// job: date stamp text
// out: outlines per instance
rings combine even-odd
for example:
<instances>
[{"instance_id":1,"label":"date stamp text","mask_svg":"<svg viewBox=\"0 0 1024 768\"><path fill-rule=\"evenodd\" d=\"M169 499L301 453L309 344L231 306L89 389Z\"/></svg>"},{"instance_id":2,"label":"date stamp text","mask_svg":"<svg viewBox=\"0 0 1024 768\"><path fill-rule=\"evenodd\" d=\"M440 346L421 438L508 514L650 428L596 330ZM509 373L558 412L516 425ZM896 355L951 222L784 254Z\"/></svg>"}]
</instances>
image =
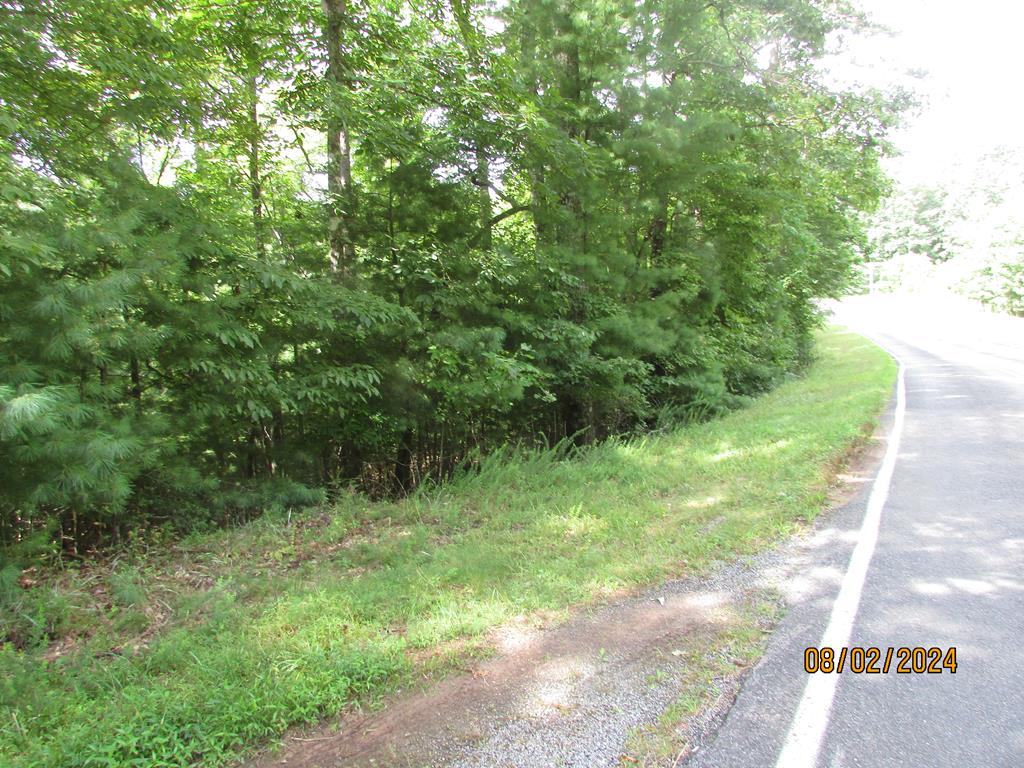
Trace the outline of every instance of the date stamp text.
<instances>
[{"instance_id":1,"label":"date stamp text","mask_svg":"<svg viewBox=\"0 0 1024 768\"><path fill-rule=\"evenodd\" d=\"M956 647L943 648L935 647L858 647L829 648L807 647L804 653L804 670L809 674L822 673L887 674L892 671L898 674L928 674L957 673Z\"/></svg>"}]
</instances>

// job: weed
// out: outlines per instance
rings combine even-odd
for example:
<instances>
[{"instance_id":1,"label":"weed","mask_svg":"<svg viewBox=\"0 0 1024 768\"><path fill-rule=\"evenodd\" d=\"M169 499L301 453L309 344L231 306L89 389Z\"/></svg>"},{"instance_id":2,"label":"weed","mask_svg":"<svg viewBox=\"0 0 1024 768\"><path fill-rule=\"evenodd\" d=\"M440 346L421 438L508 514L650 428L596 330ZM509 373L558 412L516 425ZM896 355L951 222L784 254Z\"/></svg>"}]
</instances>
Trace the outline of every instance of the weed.
<instances>
[{"instance_id":1,"label":"weed","mask_svg":"<svg viewBox=\"0 0 1024 768\"><path fill-rule=\"evenodd\" d=\"M144 604L146 600L146 595L141 585L138 573L132 569L126 569L113 572L109 577L110 591L112 599L117 605L130 607Z\"/></svg>"}]
</instances>

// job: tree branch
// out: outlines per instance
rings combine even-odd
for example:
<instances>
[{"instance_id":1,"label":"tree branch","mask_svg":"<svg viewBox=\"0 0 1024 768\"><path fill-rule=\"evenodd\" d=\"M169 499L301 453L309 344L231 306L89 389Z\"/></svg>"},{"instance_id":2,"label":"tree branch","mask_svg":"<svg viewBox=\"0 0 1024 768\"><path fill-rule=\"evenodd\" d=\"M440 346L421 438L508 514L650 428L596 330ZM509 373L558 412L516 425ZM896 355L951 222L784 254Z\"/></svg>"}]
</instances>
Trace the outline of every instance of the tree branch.
<instances>
[{"instance_id":1,"label":"tree branch","mask_svg":"<svg viewBox=\"0 0 1024 768\"><path fill-rule=\"evenodd\" d=\"M522 205L516 205L492 217L488 222L487 227L481 229L469 240L469 245L472 246L478 243L480 239L484 236L487 230L505 219L520 213L531 210L533 206L521 204Z\"/></svg>"}]
</instances>

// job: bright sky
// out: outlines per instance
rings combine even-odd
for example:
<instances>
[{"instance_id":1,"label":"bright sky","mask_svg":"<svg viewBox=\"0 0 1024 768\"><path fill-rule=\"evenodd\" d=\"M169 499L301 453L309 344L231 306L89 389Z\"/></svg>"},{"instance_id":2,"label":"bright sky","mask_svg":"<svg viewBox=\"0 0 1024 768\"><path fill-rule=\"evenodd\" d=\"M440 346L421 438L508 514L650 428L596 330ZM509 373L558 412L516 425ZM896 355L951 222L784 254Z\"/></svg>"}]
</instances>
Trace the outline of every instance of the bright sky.
<instances>
[{"instance_id":1,"label":"bright sky","mask_svg":"<svg viewBox=\"0 0 1024 768\"><path fill-rule=\"evenodd\" d=\"M915 89L924 97L921 111L895 139L904 155L889 168L897 178L911 183L930 181L947 172L956 160L968 161L999 145L1024 147L1024 100L1020 83L1024 73L1024 4L1016 0L856 0L878 22L892 29L897 35L858 41L850 47L855 64L846 74L873 86L896 81L916 83ZM926 71L924 78L917 80L900 75L914 69Z\"/></svg>"}]
</instances>

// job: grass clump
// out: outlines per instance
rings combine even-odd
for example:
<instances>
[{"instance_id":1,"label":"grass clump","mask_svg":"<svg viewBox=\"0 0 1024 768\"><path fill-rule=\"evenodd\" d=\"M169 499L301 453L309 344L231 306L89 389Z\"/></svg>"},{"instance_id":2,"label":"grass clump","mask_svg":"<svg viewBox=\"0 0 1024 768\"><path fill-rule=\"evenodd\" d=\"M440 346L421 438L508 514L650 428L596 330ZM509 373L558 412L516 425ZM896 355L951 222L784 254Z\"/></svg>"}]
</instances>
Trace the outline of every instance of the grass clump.
<instances>
[{"instance_id":1,"label":"grass clump","mask_svg":"<svg viewBox=\"0 0 1024 768\"><path fill-rule=\"evenodd\" d=\"M883 352L857 336L832 331L819 338L819 360L806 375L719 420L637 440L605 442L571 459L553 452L490 455L477 473L397 502L372 502L355 495L301 516L269 515L237 529L192 537L108 566L99 563L33 577L39 582L13 591L25 610L54 604L62 631L41 632L30 642L0 646L0 762L20 766L220 765L291 726L381 696L393 687L484 646L487 631L521 613L561 614L570 607L681 573L699 573L714 561L754 552L817 514L843 456L870 428L890 394L896 366ZM4 609L5 635L11 621L29 622L14 609Z\"/></svg>"}]
</instances>

